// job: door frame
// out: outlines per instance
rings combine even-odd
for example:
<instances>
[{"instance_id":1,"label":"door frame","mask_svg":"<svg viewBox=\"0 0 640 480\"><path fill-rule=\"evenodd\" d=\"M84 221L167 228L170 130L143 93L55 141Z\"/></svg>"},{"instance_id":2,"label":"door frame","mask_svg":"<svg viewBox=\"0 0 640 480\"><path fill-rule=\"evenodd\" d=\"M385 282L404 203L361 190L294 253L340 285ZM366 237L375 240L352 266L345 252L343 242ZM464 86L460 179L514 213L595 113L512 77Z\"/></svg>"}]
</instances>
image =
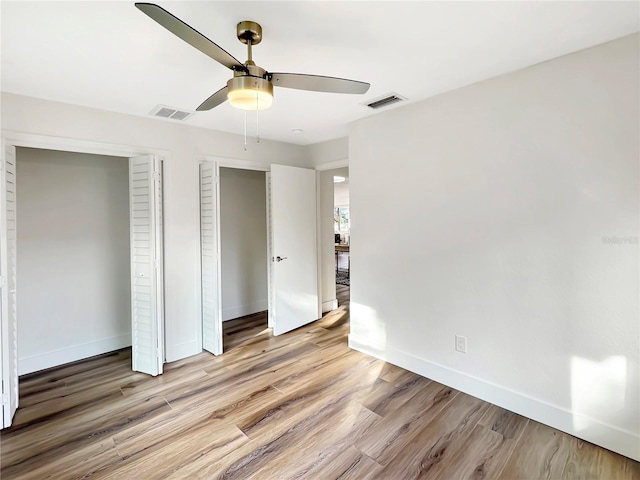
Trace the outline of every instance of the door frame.
<instances>
[{"instance_id":1,"label":"door frame","mask_svg":"<svg viewBox=\"0 0 640 480\"><path fill-rule=\"evenodd\" d=\"M164 166L171 161L171 152L167 150L131 145L115 144L88 140L81 140L64 137L51 136L19 132L7 130L0 130L0 136L6 145L12 145L16 147L25 147L69 152L123 157L128 158L146 155L155 155L161 157ZM166 327L159 334L159 340L163 346L163 362L166 362ZM166 193L171 190L166 176L163 176L163 198L167 197ZM167 250L167 240L163 233L163 252ZM163 303L166 301L163 296Z\"/></svg>"},{"instance_id":2,"label":"door frame","mask_svg":"<svg viewBox=\"0 0 640 480\"><path fill-rule=\"evenodd\" d=\"M337 296L334 289L334 298L328 300L322 297L323 285L322 271L324 270L322 263L322 252L327 240L322 238L321 225L322 212L321 189L321 183L320 174L317 177L317 192L318 196L317 201L317 227L318 237L317 241L318 247L318 275L319 295L321 307L321 312L326 304L331 302L331 309L338 308ZM349 159L346 158L318 165L314 168L318 172L323 172L340 168L349 167ZM333 216L333 208L331 214ZM333 250L333 243L331 249Z\"/></svg>"},{"instance_id":3,"label":"door frame","mask_svg":"<svg viewBox=\"0 0 640 480\"><path fill-rule=\"evenodd\" d=\"M271 164L245 160L207 155L198 155L195 162L194 177L196 185L200 185L200 165L209 163L213 164L217 188L217 195L214 218L217 235L216 246L218 257L220 260L220 191L219 186L220 168L229 168L264 172L268 175L271 169ZM196 283L197 287L196 292L198 307L200 314L200 327L198 330L198 339L199 350L203 350L203 319L202 310L203 306L202 291L202 274L201 251L202 246L201 235L198 235L197 262L197 276ZM221 261L217 261L218 295L216 308L217 312L217 317L216 321L219 325L218 332L222 333L222 312L221 289L220 281L221 277ZM268 257L267 266L267 273L268 281L270 281L271 267L271 263ZM196 200L195 210L200 212L200 194L198 194ZM269 206L267 204L267 230L268 236L270 229L268 215ZM221 353L224 353L224 345L221 341L223 347ZM198 223L200 227L201 219Z\"/></svg>"}]
</instances>

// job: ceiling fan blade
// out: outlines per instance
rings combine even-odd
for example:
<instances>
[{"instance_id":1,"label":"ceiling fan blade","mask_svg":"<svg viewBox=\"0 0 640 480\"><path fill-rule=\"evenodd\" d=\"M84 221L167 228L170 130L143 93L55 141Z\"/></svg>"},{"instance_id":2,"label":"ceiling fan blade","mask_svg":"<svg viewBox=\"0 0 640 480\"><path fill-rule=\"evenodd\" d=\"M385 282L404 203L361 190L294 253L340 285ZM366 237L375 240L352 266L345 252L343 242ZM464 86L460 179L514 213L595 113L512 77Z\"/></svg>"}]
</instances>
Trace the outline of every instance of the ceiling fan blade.
<instances>
[{"instance_id":1,"label":"ceiling fan blade","mask_svg":"<svg viewBox=\"0 0 640 480\"><path fill-rule=\"evenodd\" d=\"M134 3L137 8L159 24L189 44L223 65L233 70L246 70L246 67L234 57L209 39L161 7L151 3Z\"/></svg>"},{"instance_id":2,"label":"ceiling fan blade","mask_svg":"<svg viewBox=\"0 0 640 480\"><path fill-rule=\"evenodd\" d=\"M207 99L198 107L197 107L196 111L205 111L210 110L215 107L221 104L227 100L227 95L228 89L227 85L213 94Z\"/></svg>"},{"instance_id":3,"label":"ceiling fan blade","mask_svg":"<svg viewBox=\"0 0 640 480\"><path fill-rule=\"evenodd\" d=\"M369 83L346 79L333 77L303 74L287 73L271 73L267 75L271 80L274 86L303 90L334 93L359 94L366 93L370 87Z\"/></svg>"}]
</instances>

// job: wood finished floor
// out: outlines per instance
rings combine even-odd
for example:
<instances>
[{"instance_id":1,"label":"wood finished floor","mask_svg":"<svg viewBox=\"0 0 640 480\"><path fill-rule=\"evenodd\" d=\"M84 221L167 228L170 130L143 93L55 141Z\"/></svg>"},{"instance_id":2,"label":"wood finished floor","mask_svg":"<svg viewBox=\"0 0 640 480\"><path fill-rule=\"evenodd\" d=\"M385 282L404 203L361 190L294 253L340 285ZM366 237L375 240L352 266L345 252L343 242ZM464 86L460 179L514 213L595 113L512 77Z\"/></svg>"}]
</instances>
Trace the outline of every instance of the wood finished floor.
<instances>
[{"instance_id":1,"label":"wood finished floor","mask_svg":"<svg viewBox=\"0 0 640 480\"><path fill-rule=\"evenodd\" d=\"M320 321L280 337L271 337L264 315L254 315L242 321L225 322L225 355L217 357L204 353L166 366L164 375L156 378L130 372L130 353L123 351L22 378L20 406L13 427L1 434L1 479L45 479L100 478L141 480L167 478L274 479L383 479L398 480L424 478L455 479L640 479L638 463L409 372L347 348L349 287L338 286L341 307Z\"/></svg>"}]
</instances>

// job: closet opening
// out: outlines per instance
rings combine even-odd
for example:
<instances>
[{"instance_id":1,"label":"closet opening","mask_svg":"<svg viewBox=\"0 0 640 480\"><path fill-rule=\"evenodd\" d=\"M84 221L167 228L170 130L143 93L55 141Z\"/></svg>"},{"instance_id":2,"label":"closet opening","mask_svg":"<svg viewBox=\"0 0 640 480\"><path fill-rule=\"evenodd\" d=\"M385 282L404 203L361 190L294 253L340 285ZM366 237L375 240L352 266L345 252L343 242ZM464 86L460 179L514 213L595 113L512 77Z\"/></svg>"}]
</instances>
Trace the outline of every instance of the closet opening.
<instances>
[{"instance_id":1,"label":"closet opening","mask_svg":"<svg viewBox=\"0 0 640 480\"><path fill-rule=\"evenodd\" d=\"M2 341L0 368L3 391L2 428L10 426L19 403L19 377L45 371L55 371L56 367L112 352L130 354L132 370L155 376L162 373L164 358L163 218L162 159L154 155L135 156L138 148L18 134L15 139L3 139L0 161L0 279L2 287L0 301L0 337ZM70 146L70 152L60 146Z\"/></svg>"},{"instance_id":2,"label":"closet opening","mask_svg":"<svg viewBox=\"0 0 640 480\"><path fill-rule=\"evenodd\" d=\"M17 277L18 374L24 375L132 346L129 196L129 158L18 147L16 151Z\"/></svg>"},{"instance_id":3,"label":"closet opening","mask_svg":"<svg viewBox=\"0 0 640 480\"><path fill-rule=\"evenodd\" d=\"M223 351L228 351L240 345L253 342L265 336L271 336L271 331L268 327L268 284L267 209L266 173L261 171L219 167L220 202L221 301L223 344Z\"/></svg>"},{"instance_id":4,"label":"closet opening","mask_svg":"<svg viewBox=\"0 0 640 480\"><path fill-rule=\"evenodd\" d=\"M267 172L263 170L221 165L213 161L203 161L199 166L200 190L202 343L203 349L217 355L246 343L255 341L263 335L271 335L268 314L269 297L268 232L267 207L269 203L267 181Z\"/></svg>"}]
</instances>

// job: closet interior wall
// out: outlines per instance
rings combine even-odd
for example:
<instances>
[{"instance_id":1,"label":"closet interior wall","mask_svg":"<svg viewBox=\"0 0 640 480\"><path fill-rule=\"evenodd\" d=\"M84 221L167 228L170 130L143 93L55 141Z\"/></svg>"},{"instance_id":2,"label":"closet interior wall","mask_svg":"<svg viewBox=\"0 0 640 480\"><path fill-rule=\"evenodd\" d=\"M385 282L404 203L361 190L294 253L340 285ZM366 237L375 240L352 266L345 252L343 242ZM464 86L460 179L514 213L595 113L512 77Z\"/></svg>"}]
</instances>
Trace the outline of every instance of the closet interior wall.
<instances>
[{"instance_id":1,"label":"closet interior wall","mask_svg":"<svg viewBox=\"0 0 640 480\"><path fill-rule=\"evenodd\" d=\"M131 345L129 183L128 158L17 147L17 268L18 362L20 375L125 347Z\"/></svg>"}]
</instances>

